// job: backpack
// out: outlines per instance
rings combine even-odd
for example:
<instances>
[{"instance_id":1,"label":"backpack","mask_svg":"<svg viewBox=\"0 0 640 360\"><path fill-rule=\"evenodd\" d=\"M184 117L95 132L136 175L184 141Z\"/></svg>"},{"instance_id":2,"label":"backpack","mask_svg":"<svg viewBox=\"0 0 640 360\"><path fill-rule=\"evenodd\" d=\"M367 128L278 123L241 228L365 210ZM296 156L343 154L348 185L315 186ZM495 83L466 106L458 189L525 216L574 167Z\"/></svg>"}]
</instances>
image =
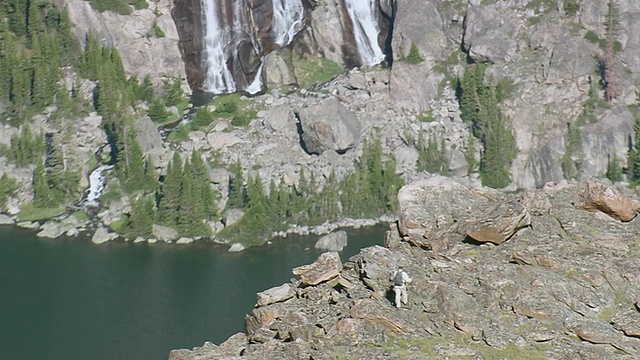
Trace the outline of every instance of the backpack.
<instances>
[{"instance_id":1,"label":"backpack","mask_svg":"<svg viewBox=\"0 0 640 360\"><path fill-rule=\"evenodd\" d=\"M394 286L404 286L404 281L403 276L404 272L401 270L397 270L395 274L393 280Z\"/></svg>"}]
</instances>

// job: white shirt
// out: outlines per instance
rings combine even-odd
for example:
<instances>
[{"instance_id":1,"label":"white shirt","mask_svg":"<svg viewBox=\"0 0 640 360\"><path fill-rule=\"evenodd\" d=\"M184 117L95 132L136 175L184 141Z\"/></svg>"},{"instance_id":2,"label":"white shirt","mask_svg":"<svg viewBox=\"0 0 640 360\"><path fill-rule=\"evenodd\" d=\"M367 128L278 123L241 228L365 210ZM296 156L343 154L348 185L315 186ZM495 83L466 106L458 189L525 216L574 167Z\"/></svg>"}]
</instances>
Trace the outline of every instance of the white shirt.
<instances>
[{"instance_id":1,"label":"white shirt","mask_svg":"<svg viewBox=\"0 0 640 360\"><path fill-rule=\"evenodd\" d=\"M402 276L403 282L404 284L409 283L411 283L412 279L406 272L407 271L401 270L396 270L393 274L392 279L396 277L394 276L400 271L402 272Z\"/></svg>"}]
</instances>

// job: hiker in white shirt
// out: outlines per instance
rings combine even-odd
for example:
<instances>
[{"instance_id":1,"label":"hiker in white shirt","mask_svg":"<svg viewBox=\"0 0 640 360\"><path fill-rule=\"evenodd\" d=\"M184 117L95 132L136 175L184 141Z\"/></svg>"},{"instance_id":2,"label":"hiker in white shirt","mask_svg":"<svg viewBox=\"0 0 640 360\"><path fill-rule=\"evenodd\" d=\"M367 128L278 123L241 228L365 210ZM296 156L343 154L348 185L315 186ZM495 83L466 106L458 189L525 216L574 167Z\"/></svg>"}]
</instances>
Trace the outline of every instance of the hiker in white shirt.
<instances>
[{"instance_id":1,"label":"hiker in white shirt","mask_svg":"<svg viewBox=\"0 0 640 360\"><path fill-rule=\"evenodd\" d=\"M393 283L393 287L395 294L395 306L400 309L402 301L406 306L408 300L408 296L406 286L406 284L412 281L411 277L405 272L402 266L399 266L398 270L394 272L392 277Z\"/></svg>"}]
</instances>

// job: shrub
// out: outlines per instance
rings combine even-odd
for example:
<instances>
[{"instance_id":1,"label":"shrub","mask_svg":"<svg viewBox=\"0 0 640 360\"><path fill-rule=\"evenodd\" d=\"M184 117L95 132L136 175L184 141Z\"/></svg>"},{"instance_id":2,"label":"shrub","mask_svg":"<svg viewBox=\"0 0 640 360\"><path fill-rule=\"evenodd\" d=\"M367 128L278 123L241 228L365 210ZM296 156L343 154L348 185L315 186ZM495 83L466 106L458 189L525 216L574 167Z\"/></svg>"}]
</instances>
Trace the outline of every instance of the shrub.
<instances>
[{"instance_id":1,"label":"shrub","mask_svg":"<svg viewBox=\"0 0 640 360\"><path fill-rule=\"evenodd\" d=\"M408 55L406 59L408 63L413 64L418 64L423 62L425 58L422 58L416 45L412 42L410 50Z\"/></svg>"}]
</instances>

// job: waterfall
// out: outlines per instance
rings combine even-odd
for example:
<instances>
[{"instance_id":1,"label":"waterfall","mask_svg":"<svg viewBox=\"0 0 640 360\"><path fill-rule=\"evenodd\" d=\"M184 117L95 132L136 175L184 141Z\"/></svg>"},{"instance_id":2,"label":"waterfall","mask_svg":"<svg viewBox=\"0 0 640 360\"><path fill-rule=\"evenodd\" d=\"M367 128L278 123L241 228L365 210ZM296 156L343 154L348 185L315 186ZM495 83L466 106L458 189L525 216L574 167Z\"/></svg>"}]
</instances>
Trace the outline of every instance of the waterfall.
<instances>
[{"instance_id":1,"label":"waterfall","mask_svg":"<svg viewBox=\"0 0 640 360\"><path fill-rule=\"evenodd\" d=\"M344 0L350 18L353 25L354 35L360 58L362 65L369 66L375 65L383 61L385 56L379 46L378 39L379 30L375 16L375 0Z\"/></svg>"},{"instance_id":2,"label":"waterfall","mask_svg":"<svg viewBox=\"0 0 640 360\"><path fill-rule=\"evenodd\" d=\"M114 167L113 165L102 165L96 169L90 174L89 179L90 186L88 190L88 193L86 201L86 205L96 206L98 205L97 200L102 194L105 184L105 178L102 174L103 170L108 170Z\"/></svg>"},{"instance_id":3,"label":"waterfall","mask_svg":"<svg viewBox=\"0 0 640 360\"><path fill-rule=\"evenodd\" d=\"M272 0L273 10L273 26L272 30L275 43L282 47L286 46L292 41L294 37L303 27L304 11L304 7L301 0Z\"/></svg>"},{"instance_id":4,"label":"waterfall","mask_svg":"<svg viewBox=\"0 0 640 360\"><path fill-rule=\"evenodd\" d=\"M252 95L259 93L262 89L262 73L264 62L262 62L259 68L253 81L245 90L248 93Z\"/></svg>"},{"instance_id":5,"label":"waterfall","mask_svg":"<svg viewBox=\"0 0 640 360\"><path fill-rule=\"evenodd\" d=\"M228 32L220 22L221 15L217 6L218 0L201 0L202 10L202 22L204 25L204 55L205 67L207 71L204 87L205 92L219 93L234 92L236 89L233 77L226 64L226 55L224 50L229 40L227 38Z\"/></svg>"}]
</instances>

